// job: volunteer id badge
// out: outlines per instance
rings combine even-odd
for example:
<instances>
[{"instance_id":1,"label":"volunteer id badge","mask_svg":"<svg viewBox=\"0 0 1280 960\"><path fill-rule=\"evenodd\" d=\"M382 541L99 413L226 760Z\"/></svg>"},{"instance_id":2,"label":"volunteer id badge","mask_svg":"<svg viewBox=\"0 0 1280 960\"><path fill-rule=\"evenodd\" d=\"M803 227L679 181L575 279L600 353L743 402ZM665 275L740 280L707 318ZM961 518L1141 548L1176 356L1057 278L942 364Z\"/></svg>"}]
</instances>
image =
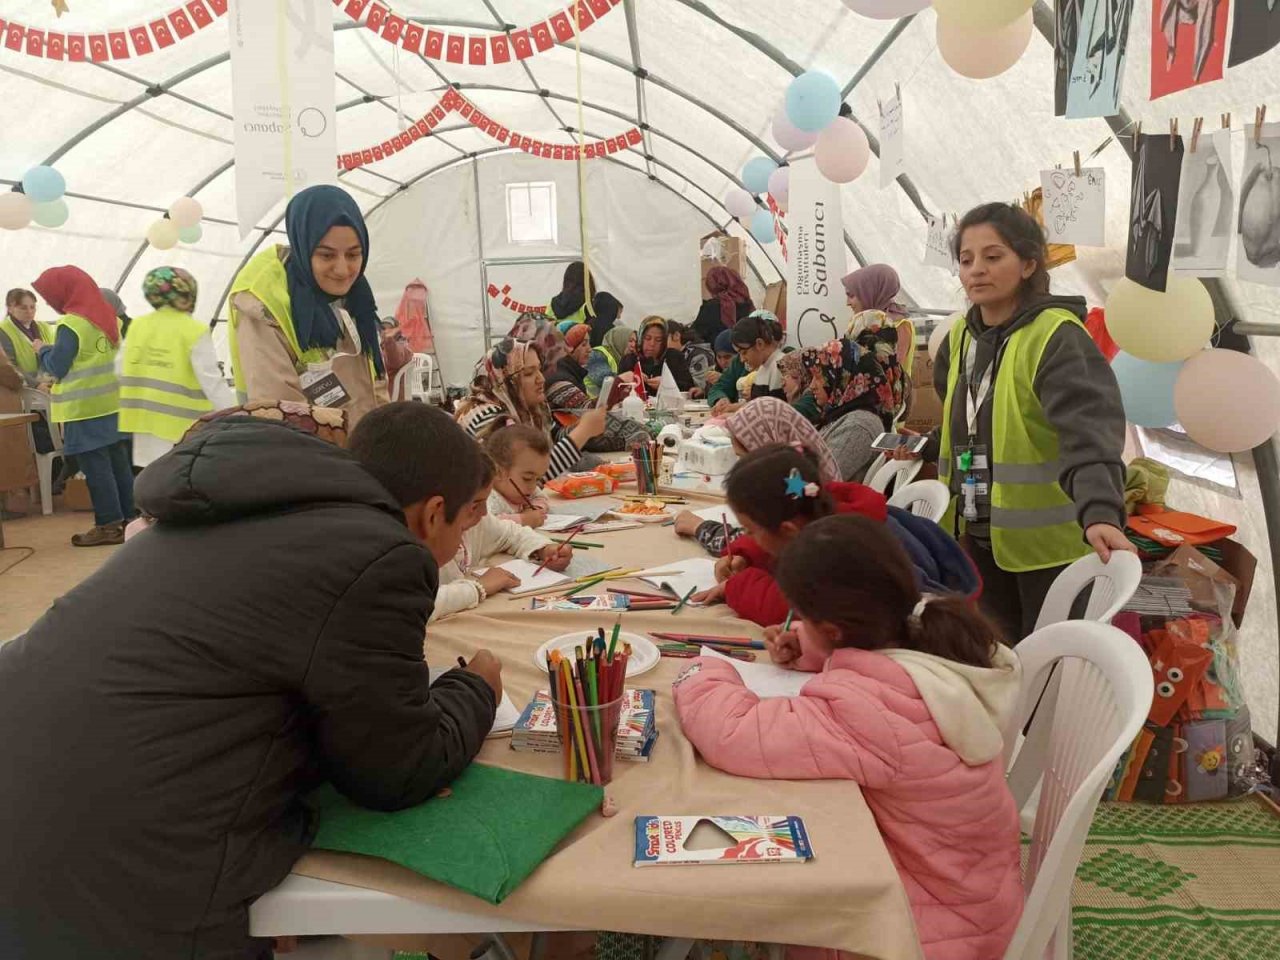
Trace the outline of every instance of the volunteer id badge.
<instances>
[{"instance_id":1,"label":"volunteer id badge","mask_svg":"<svg viewBox=\"0 0 1280 960\"><path fill-rule=\"evenodd\" d=\"M331 363L308 364L309 369L300 375L302 390L309 403L314 406L329 408L342 407L350 401L350 395L333 371Z\"/></svg>"},{"instance_id":2,"label":"volunteer id badge","mask_svg":"<svg viewBox=\"0 0 1280 960\"><path fill-rule=\"evenodd\" d=\"M975 520L978 516L978 503L988 503L990 495L990 468L986 445L969 444L956 447L954 451L955 462L961 477L961 488L962 514L966 520Z\"/></svg>"}]
</instances>

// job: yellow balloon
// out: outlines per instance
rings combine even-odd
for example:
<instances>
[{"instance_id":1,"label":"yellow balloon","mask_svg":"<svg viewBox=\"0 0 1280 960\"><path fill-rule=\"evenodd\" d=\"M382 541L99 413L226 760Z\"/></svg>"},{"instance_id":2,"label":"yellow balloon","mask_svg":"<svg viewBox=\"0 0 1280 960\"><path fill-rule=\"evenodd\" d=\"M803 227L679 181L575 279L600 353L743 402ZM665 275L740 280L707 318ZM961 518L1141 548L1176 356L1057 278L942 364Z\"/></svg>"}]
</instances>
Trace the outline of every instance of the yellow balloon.
<instances>
[{"instance_id":1,"label":"yellow balloon","mask_svg":"<svg viewBox=\"0 0 1280 960\"><path fill-rule=\"evenodd\" d=\"M1106 302L1105 321L1108 332L1121 349L1138 358L1155 362L1168 363L1184 360L1200 351L1210 339L1214 330L1214 310L1208 291L1198 279L1170 276L1165 294L1152 290L1123 277L1112 290Z\"/></svg>"},{"instance_id":2,"label":"yellow balloon","mask_svg":"<svg viewBox=\"0 0 1280 960\"><path fill-rule=\"evenodd\" d=\"M153 222L147 230L146 239L155 248L165 250L175 247L179 240L179 227L172 220L162 219Z\"/></svg>"},{"instance_id":3,"label":"yellow balloon","mask_svg":"<svg viewBox=\"0 0 1280 960\"><path fill-rule=\"evenodd\" d=\"M936 15L956 25L976 29L993 29L1006 25L1031 9L1035 0L932 0Z\"/></svg>"}]
</instances>

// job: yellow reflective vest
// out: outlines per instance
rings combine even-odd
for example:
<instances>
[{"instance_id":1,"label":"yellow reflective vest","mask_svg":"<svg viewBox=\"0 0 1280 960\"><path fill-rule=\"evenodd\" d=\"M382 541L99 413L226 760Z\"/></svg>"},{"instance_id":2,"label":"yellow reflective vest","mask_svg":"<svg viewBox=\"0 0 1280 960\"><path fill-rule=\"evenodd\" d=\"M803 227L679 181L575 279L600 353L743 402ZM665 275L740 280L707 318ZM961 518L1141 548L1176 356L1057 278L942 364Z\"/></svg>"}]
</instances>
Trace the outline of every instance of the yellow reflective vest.
<instances>
[{"instance_id":1,"label":"yellow reflective vest","mask_svg":"<svg viewBox=\"0 0 1280 960\"><path fill-rule=\"evenodd\" d=\"M1011 333L1004 343L992 390L992 425L990 527L993 554L1000 568L1015 573L1068 564L1090 552L1076 517L1076 505L1057 483L1060 472L1058 433L1050 426L1033 385L1045 347L1062 323L1080 323L1073 313L1052 307L1040 313L1035 320ZM950 486L953 467L952 407L958 392L968 388L960 382L960 370L971 336L963 319L953 324L949 335L950 358L946 397L943 407L938 478ZM958 498L954 494L942 524L947 531L955 530Z\"/></svg>"},{"instance_id":2,"label":"yellow reflective vest","mask_svg":"<svg viewBox=\"0 0 1280 960\"><path fill-rule=\"evenodd\" d=\"M38 357L31 342L11 317L5 315L0 321L0 335L12 344L12 350L15 360L15 366L23 373L29 376L35 376L39 371ZM54 343L55 329L54 325L37 322L36 326L44 343L50 346Z\"/></svg>"},{"instance_id":3,"label":"yellow reflective vest","mask_svg":"<svg viewBox=\"0 0 1280 960\"><path fill-rule=\"evenodd\" d=\"M180 440L194 421L215 408L205 393L191 363L191 350L207 332L207 327L188 314L167 306L154 312L133 320L123 347L124 357L120 379L120 404L119 429L124 432L153 435L172 443Z\"/></svg>"},{"instance_id":4,"label":"yellow reflective vest","mask_svg":"<svg viewBox=\"0 0 1280 960\"><path fill-rule=\"evenodd\" d=\"M114 368L114 361L117 348L104 333L84 318L73 314L66 314L60 320L56 328L68 327L76 334L79 346L77 354L67 374L55 383L51 392L51 420L56 423L80 421L108 415L118 412L118 384Z\"/></svg>"}]
</instances>

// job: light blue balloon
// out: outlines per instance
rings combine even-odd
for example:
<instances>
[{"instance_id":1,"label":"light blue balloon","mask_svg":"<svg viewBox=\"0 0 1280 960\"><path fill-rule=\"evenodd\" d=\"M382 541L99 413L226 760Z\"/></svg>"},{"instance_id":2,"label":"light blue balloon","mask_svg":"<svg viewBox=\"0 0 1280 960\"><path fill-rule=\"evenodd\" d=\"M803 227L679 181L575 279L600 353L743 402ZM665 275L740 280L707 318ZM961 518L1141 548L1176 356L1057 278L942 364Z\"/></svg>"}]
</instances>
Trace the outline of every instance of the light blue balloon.
<instances>
[{"instance_id":1,"label":"light blue balloon","mask_svg":"<svg viewBox=\"0 0 1280 960\"><path fill-rule=\"evenodd\" d=\"M197 223L187 227L181 228L178 235L181 242L189 244L198 242L202 237L202 229L201 225Z\"/></svg>"},{"instance_id":2,"label":"light blue balloon","mask_svg":"<svg viewBox=\"0 0 1280 960\"><path fill-rule=\"evenodd\" d=\"M38 203L33 206L32 218L35 223L48 228L56 228L62 226L67 220L69 216L68 207L64 199L60 198L50 202Z\"/></svg>"},{"instance_id":3,"label":"light blue balloon","mask_svg":"<svg viewBox=\"0 0 1280 960\"><path fill-rule=\"evenodd\" d=\"M841 91L835 80L829 75L820 71L810 70L795 78L788 87L785 99L786 116L793 126L803 131L811 133L819 132L837 118L841 103Z\"/></svg>"},{"instance_id":4,"label":"light blue balloon","mask_svg":"<svg viewBox=\"0 0 1280 960\"><path fill-rule=\"evenodd\" d=\"M41 165L32 168L25 173L22 179L23 190L34 203L47 203L60 199L65 192L66 186L64 177L51 166Z\"/></svg>"},{"instance_id":5,"label":"light blue balloon","mask_svg":"<svg viewBox=\"0 0 1280 960\"><path fill-rule=\"evenodd\" d=\"M764 245L776 242L773 218L769 211L759 208L751 218L750 231L757 241Z\"/></svg>"},{"instance_id":6,"label":"light blue balloon","mask_svg":"<svg viewBox=\"0 0 1280 960\"><path fill-rule=\"evenodd\" d=\"M750 159L744 166L742 170L742 179L746 190L753 194L761 194L767 192L769 179L778 166L773 160L764 156L758 156Z\"/></svg>"},{"instance_id":7,"label":"light blue balloon","mask_svg":"<svg viewBox=\"0 0 1280 960\"><path fill-rule=\"evenodd\" d=\"M1166 427L1178 421L1174 406L1174 386L1184 361L1161 363L1144 360L1120 351L1111 362L1112 370L1118 383L1126 419L1135 425L1153 428Z\"/></svg>"}]
</instances>

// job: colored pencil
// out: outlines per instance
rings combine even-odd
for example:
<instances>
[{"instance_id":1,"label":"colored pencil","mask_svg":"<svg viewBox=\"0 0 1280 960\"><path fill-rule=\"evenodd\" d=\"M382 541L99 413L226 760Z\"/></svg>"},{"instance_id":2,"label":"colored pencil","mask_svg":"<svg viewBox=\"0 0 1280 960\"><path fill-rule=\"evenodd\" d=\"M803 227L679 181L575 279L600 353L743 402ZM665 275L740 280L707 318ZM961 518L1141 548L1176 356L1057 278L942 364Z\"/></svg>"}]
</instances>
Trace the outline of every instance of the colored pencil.
<instances>
[{"instance_id":1,"label":"colored pencil","mask_svg":"<svg viewBox=\"0 0 1280 960\"><path fill-rule=\"evenodd\" d=\"M788 614L783 625L783 631L784 633L790 630L790 629L794 614L794 609L789 609Z\"/></svg>"},{"instance_id":2,"label":"colored pencil","mask_svg":"<svg viewBox=\"0 0 1280 960\"><path fill-rule=\"evenodd\" d=\"M609 587L606 592L614 593L640 599L665 600L674 599L670 593L656 593L649 591L642 591L613 587Z\"/></svg>"},{"instance_id":3,"label":"colored pencil","mask_svg":"<svg viewBox=\"0 0 1280 960\"><path fill-rule=\"evenodd\" d=\"M531 510L536 510L536 507L532 503L528 496L512 481L508 480L508 482L512 488L518 493L526 507Z\"/></svg>"},{"instance_id":4,"label":"colored pencil","mask_svg":"<svg viewBox=\"0 0 1280 960\"><path fill-rule=\"evenodd\" d=\"M672 612L673 615L678 614L682 610L696 590L696 587L691 587Z\"/></svg>"},{"instance_id":5,"label":"colored pencil","mask_svg":"<svg viewBox=\"0 0 1280 960\"><path fill-rule=\"evenodd\" d=\"M457 656L457 663L460 669L467 669L467 664L466 660L461 656Z\"/></svg>"},{"instance_id":6,"label":"colored pencil","mask_svg":"<svg viewBox=\"0 0 1280 960\"><path fill-rule=\"evenodd\" d=\"M616 619L612 631L611 640L608 651L608 657L611 662L614 658L620 634L621 618L620 613Z\"/></svg>"},{"instance_id":7,"label":"colored pencil","mask_svg":"<svg viewBox=\"0 0 1280 960\"><path fill-rule=\"evenodd\" d=\"M580 548L603 548L605 544L583 541L574 541L573 546ZM564 544L569 543L572 538L568 539L551 538L553 543Z\"/></svg>"},{"instance_id":8,"label":"colored pencil","mask_svg":"<svg viewBox=\"0 0 1280 960\"><path fill-rule=\"evenodd\" d=\"M569 598L580 592L596 585L601 582L604 578L598 578L579 585L567 593L563 595L562 599Z\"/></svg>"},{"instance_id":9,"label":"colored pencil","mask_svg":"<svg viewBox=\"0 0 1280 960\"><path fill-rule=\"evenodd\" d=\"M586 669L580 667L579 675L575 680L575 690L580 708L578 712L578 735L585 738L587 755L592 783L600 784L600 778L594 742L589 725L587 723L587 712L585 708L589 705L584 696L584 690L582 676Z\"/></svg>"},{"instance_id":10,"label":"colored pencil","mask_svg":"<svg viewBox=\"0 0 1280 960\"><path fill-rule=\"evenodd\" d=\"M710 646L719 646L761 650L766 649L763 641L749 638L727 637L721 637L709 635L664 633L651 632L650 636L658 640L676 642L705 643Z\"/></svg>"},{"instance_id":11,"label":"colored pencil","mask_svg":"<svg viewBox=\"0 0 1280 960\"><path fill-rule=\"evenodd\" d=\"M563 541L561 545L571 545L573 540L586 524L582 524L574 528L567 538ZM545 559L538 567L535 571L535 577L543 571L549 562L549 559Z\"/></svg>"}]
</instances>

